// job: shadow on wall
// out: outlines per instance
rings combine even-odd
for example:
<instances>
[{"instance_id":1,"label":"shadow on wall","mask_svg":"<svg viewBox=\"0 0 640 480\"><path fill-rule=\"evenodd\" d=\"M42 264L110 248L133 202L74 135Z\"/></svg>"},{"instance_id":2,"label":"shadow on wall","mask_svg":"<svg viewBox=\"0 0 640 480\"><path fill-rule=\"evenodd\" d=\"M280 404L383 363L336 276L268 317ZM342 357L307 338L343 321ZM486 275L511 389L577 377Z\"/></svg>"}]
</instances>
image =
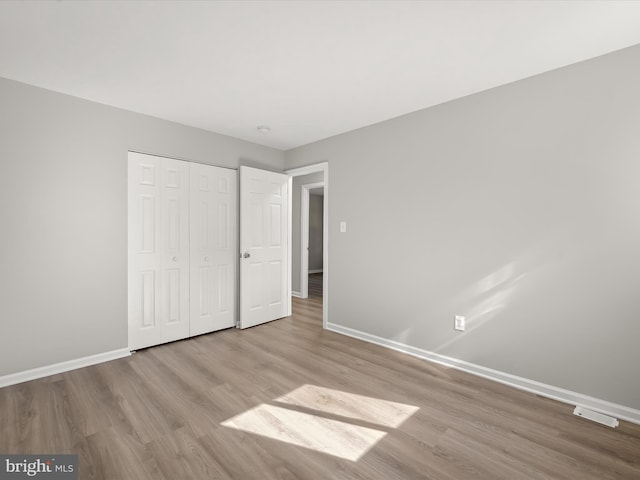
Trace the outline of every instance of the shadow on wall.
<instances>
[{"instance_id":1,"label":"shadow on wall","mask_svg":"<svg viewBox=\"0 0 640 480\"><path fill-rule=\"evenodd\" d=\"M520 266L524 262L511 261L478 280L447 301L443 302L432 314L434 318L450 318L451 322L436 340L437 347L427 348L435 352L441 352L454 343L469 337L468 333L478 329L498 316L517 296L519 284L531 273ZM417 333L417 325L406 328L394 335L392 339L402 344L415 346L411 336ZM453 321L452 312L463 314L466 319L465 337L459 334L462 332L452 331Z\"/></svg>"},{"instance_id":2,"label":"shadow on wall","mask_svg":"<svg viewBox=\"0 0 640 480\"><path fill-rule=\"evenodd\" d=\"M499 268L475 283L459 295L460 302L451 302L458 304L468 303L469 299L473 299L468 308L464 309L466 316L466 332L472 332L492 320L509 305L516 295L518 290L518 285L530 272L523 271L517 266L517 262L513 261ZM463 337L457 335L438 346L434 351L440 352Z\"/></svg>"},{"instance_id":3,"label":"shadow on wall","mask_svg":"<svg viewBox=\"0 0 640 480\"><path fill-rule=\"evenodd\" d=\"M507 321L503 313L509 308L518 305L521 300L531 301L533 291L539 293L540 282L544 282L552 268L562 269L564 264L572 261L580 253L564 248L568 244L561 235L554 237L554 241L542 241L521 254L516 258L501 265L442 302L431 310L429 323L425 325L424 321L415 321L409 327L397 332L391 339L406 345L418 346L411 338L427 333L419 331L423 328L429 328L430 345L425 349L438 353L447 355L447 351L452 345L469 341L472 332L480 330L494 320ZM463 334L453 329L453 318L455 314L465 315L466 319L466 328ZM441 327L432 325L433 319L446 319Z\"/></svg>"}]
</instances>

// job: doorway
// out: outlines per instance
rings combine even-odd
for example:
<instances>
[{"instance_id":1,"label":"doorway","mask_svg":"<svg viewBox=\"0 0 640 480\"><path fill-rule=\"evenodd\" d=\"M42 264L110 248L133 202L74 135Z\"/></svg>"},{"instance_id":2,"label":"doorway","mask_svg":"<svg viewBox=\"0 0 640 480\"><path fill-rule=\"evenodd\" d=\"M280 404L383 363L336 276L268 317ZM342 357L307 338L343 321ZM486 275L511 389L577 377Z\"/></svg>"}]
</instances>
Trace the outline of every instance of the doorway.
<instances>
[{"instance_id":1,"label":"doorway","mask_svg":"<svg viewBox=\"0 0 640 480\"><path fill-rule=\"evenodd\" d=\"M293 291L299 291L299 298L309 298L309 275L317 275L313 278L318 279L318 274L322 274L324 265L323 246L324 181L301 185L300 208L300 221L299 240L300 259L299 290L294 284ZM303 176L299 179L306 179L310 176Z\"/></svg>"},{"instance_id":2,"label":"doorway","mask_svg":"<svg viewBox=\"0 0 640 480\"><path fill-rule=\"evenodd\" d=\"M290 238L292 238L291 259L291 272L290 279L292 296L303 298L309 298L309 289L312 289L315 296L322 295L322 314L323 328L327 329L329 297L328 287L329 275L329 233L328 228L329 206L329 191L328 162L284 171L292 178L292 189L290 199ZM322 213L321 268L316 262L311 265L316 268L310 268L310 260L307 248L309 247L309 204L317 204L320 200ZM309 282L309 270L316 271ZM314 258L317 263L317 252Z\"/></svg>"}]
</instances>

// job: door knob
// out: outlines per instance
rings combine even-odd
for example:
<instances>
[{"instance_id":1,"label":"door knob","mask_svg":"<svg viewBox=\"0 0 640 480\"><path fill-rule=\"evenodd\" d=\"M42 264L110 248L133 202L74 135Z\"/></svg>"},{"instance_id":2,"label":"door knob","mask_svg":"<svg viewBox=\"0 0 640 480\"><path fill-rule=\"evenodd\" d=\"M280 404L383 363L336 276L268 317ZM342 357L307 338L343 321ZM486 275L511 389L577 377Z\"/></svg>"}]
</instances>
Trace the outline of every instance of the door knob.
<instances>
[{"instance_id":1,"label":"door knob","mask_svg":"<svg viewBox=\"0 0 640 480\"><path fill-rule=\"evenodd\" d=\"M171 259L175 262L177 261L177 257L175 256Z\"/></svg>"},{"instance_id":2,"label":"door knob","mask_svg":"<svg viewBox=\"0 0 640 480\"><path fill-rule=\"evenodd\" d=\"M205 262L208 262L209 261L209 257L207 256L205 256L204 259Z\"/></svg>"},{"instance_id":3,"label":"door knob","mask_svg":"<svg viewBox=\"0 0 640 480\"><path fill-rule=\"evenodd\" d=\"M245 252L243 255L243 258L250 258L251 254L249 252Z\"/></svg>"}]
</instances>

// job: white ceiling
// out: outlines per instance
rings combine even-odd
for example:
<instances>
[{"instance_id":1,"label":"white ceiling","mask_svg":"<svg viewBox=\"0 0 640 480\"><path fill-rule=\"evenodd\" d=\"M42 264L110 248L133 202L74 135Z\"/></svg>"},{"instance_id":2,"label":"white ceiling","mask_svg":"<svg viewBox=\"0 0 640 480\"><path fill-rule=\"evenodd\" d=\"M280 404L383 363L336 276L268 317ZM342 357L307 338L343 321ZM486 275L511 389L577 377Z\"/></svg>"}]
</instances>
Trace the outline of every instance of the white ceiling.
<instances>
[{"instance_id":1,"label":"white ceiling","mask_svg":"<svg viewBox=\"0 0 640 480\"><path fill-rule=\"evenodd\" d=\"M54 2L4 1L0 3L0 76L107 104L256 142L285 150L609 52L640 43L640 1L344 1L322 2L224 1ZM270 134L258 133L257 125L270 125Z\"/></svg>"}]
</instances>

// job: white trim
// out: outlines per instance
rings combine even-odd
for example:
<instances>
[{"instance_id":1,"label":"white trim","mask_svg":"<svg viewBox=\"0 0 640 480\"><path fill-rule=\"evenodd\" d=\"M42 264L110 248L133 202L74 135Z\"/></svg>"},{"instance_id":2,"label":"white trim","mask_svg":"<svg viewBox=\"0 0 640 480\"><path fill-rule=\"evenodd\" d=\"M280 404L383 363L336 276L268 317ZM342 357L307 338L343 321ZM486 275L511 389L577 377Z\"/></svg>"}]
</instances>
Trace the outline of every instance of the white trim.
<instances>
[{"instance_id":1,"label":"white trim","mask_svg":"<svg viewBox=\"0 0 640 480\"><path fill-rule=\"evenodd\" d=\"M290 175L287 181L288 196L287 201L288 212L287 213L287 250L288 248L287 257L288 265L286 273L287 273L287 295L286 316L292 316L292 268L292 250L293 245L292 236L292 212L293 200L292 202L293 192L292 187L293 183Z\"/></svg>"},{"instance_id":2,"label":"white trim","mask_svg":"<svg viewBox=\"0 0 640 480\"><path fill-rule=\"evenodd\" d=\"M308 270L308 274L310 274L323 273L323 269L310 269L312 270Z\"/></svg>"},{"instance_id":3,"label":"white trim","mask_svg":"<svg viewBox=\"0 0 640 480\"><path fill-rule=\"evenodd\" d=\"M61 373L76 369L93 365L129 356L131 353L128 348L125 348L79 358L50 365L10 374L0 377L0 388Z\"/></svg>"},{"instance_id":4,"label":"white trim","mask_svg":"<svg viewBox=\"0 0 640 480\"><path fill-rule=\"evenodd\" d=\"M308 268L309 254L308 256L309 234L309 219L310 191L311 189L324 187L324 182L318 182L301 185L301 194L300 213L301 217L300 226L300 288L301 298L308 298L308 276L309 272Z\"/></svg>"},{"instance_id":5,"label":"white trim","mask_svg":"<svg viewBox=\"0 0 640 480\"><path fill-rule=\"evenodd\" d=\"M310 165L291 169L285 170L284 174L285 173L293 177L305 175L322 171L326 172L328 168L328 162L321 162L314 164Z\"/></svg>"},{"instance_id":6,"label":"white trim","mask_svg":"<svg viewBox=\"0 0 640 480\"><path fill-rule=\"evenodd\" d=\"M607 415L633 423L640 424L640 410L582 394L496 370L415 347L336 324L328 324L326 328L331 331L385 347L436 363L504 384L522 390L565 403L582 407Z\"/></svg>"},{"instance_id":7,"label":"white trim","mask_svg":"<svg viewBox=\"0 0 640 480\"><path fill-rule=\"evenodd\" d=\"M298 298L302 298L301 295L301 293L297 291L291 291L291 296Z\"/></svg>"},{"instance_id":8,"label":"white trim","mask_svg":"<svg viewBox=\"0 0 640 480\"><path fill-rule=\"evenodd\" d=\"M309 190L302 186L301 189L300 216L300 231L295 233L300 234L300 260L299 283L301 298L308 298L308 250L309 206Z\"/></svg>"},{"instance_id":9,"label":"white trim","mask_svg":"<svg viewBox=\"0 0 640 480\"><path fill-rule=\"evenodd\" d=\"M285 173L292 177L304 175L317 172L323 172L324 189L323 204L323 328L327 330L329 322L329 224L329 166L328 161L303 167L286 170ZM291 209L289 213L290 233L291 231Z\"/></svg>"}]
</instances>

